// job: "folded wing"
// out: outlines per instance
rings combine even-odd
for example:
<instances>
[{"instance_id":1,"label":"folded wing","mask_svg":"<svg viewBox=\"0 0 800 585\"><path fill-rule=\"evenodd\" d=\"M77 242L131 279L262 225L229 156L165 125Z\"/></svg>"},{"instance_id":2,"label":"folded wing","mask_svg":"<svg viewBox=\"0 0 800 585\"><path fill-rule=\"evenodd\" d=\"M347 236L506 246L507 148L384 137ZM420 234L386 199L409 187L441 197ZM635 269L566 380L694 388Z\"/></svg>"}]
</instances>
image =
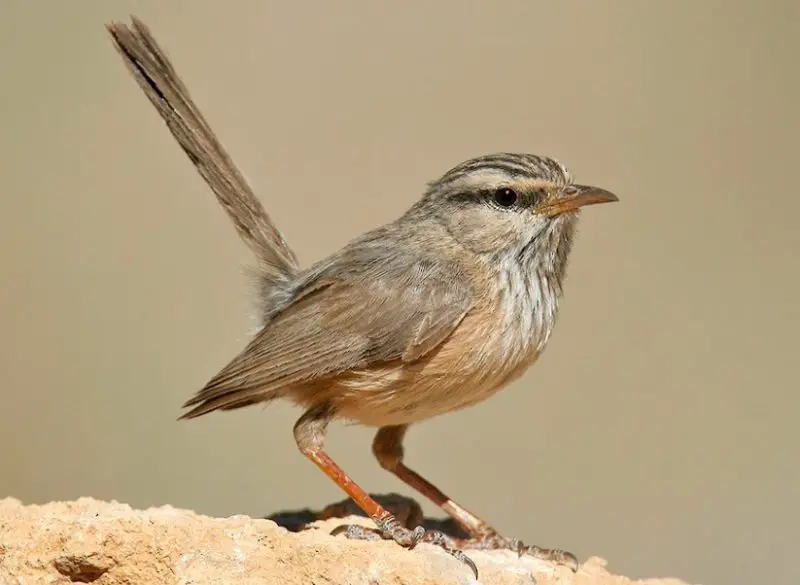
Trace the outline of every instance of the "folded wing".
<instances>
[{"instance_id":1,"label":"folded wing","mask_svg":"<svg viewBox=\"0 0 800 585\"><path fill-rule=\"evenodd\" d=\"M412 363L434 349L450 335L470 309L472 300L467 278L456 265L424 258L398 257L395 249L371 245L346 250L307 272L291 303L266 325L236 357L184 406L193 408L181 418L192 418L217 409L227 410L277 398L290 386L317 381L372 364L396 360Z\"/></svg>"}]
</instances>

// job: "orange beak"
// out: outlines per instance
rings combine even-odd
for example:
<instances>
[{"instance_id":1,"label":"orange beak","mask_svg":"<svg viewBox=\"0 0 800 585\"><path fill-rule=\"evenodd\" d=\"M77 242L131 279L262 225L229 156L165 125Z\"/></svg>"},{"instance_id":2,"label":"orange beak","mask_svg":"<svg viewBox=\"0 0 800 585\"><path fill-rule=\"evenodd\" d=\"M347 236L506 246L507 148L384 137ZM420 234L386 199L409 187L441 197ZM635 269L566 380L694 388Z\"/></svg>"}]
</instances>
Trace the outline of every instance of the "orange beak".
<instances>
[{"instance_id":1,"label":"orange beak","mask_svg":"<svg viewBox=\"0 0 800 585\"><path fill-rule=\"evenodd\" d=\"M571 185L562 191L564 197L558 199L544 204L535 209L536 212L547 217L554 217L563 213L571 211L575 211L584 206L618 201L618 197L609 191L597 187L578 185Z\"/></svg>"}]
</instances>

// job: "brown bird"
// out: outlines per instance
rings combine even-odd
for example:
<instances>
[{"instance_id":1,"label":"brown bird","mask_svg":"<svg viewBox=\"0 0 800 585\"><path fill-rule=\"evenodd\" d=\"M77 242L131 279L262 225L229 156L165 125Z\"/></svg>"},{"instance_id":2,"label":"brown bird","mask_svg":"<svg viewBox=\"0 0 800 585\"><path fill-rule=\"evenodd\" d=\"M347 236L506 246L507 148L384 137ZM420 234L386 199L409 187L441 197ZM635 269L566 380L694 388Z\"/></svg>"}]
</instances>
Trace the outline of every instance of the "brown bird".
<instances>
[{"instance_id":1,"label":"brown bird","mask_svg":"<svg viewBox=\"0 0 800 585\"><path fill-rule=\"evenodd\" d=\"M293 428L298 448L349 495L376 523L378 535L410 548L421 541L436 543L478 572L462 548L509 548L577 568L575 556L564 551L525 545L506 538L404 464L402 441L411 424L482 402L520 376L540 356L553 330L580 207L618 200L605 189L574 184L570 172L553 158L528 154L498 153L462 162L428 185L422 197L402 216L359 237L317 264L301 270L295 256L205 122L165 55L145 26L135 18L132 27L114 23L108 27L126 63L231 217L244 241L255 251L259 264L261 328L244 349L183 406L191 408L180 418L193 418L218 410L229 410L285 398L306 409ZM437 532L406 528L346 475L325 451L324 438L330 421L343 419L378 428L372 448L381 466L437 504L469 533L470 539L458 541ZM350 538L376 538L369 530L349 527L344 531Z\"/></svg>"}]
</instances>

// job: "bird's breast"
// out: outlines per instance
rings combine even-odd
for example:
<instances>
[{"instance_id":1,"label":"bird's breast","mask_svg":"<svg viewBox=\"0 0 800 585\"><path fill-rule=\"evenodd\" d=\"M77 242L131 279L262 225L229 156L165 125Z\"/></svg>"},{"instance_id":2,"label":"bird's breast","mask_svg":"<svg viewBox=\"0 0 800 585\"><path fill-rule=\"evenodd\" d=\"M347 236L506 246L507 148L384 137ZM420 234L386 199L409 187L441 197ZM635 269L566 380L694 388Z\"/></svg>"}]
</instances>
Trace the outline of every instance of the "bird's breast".
<instances>
[{"instance_id":1,"label":"bird's breast","mask_svg":"<svg viewBox=\"0 0 800 585\"><path fill-rule=\"evenodd\" d=\"M421 359L412 363L393 362L351 373L335 382L335 401L343 415L371 426L407 424L463 408L485 400L522 374L536 359L546 344L554 323L557 307L557 297L544 279L527 277L520 271L503 271L485 288L486 294L476 299L475 304L451 335L439 346Z\"/></svg>"}]
</instances>

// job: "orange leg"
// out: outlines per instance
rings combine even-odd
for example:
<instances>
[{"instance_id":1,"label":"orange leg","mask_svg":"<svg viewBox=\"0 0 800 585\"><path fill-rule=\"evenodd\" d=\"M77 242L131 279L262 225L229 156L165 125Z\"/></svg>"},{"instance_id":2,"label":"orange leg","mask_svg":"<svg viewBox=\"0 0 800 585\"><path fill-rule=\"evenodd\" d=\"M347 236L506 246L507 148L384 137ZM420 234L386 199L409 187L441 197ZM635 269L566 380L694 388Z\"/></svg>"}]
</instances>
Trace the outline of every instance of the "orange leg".
<instances>
[{"instance_id":1,"label":"orange leg","mask_svg":"<svg viewBox=\"0 0 800 585\"><path fill-rule=\"evenodd\" d=\"M371 497L342 470L324 450L324 439L328 424L332 418L334 412L326 405L309 409L294 425L295 440L301 452L313 462L349 496L375 523L383 538L390 539L407 548L413 548L418 542L422 541L437 545L456 558L468 565L477 579L478 573L474 562L461 551L452 546L452 539L441 533L432 531L425 531L422 525L410 530L401 525L393 515ZM356 526L349 526L342 530L337 529L334 533L345 532L349 537L372 539L374 535Z\"/></svg>"},{"instance_id":2,"label":"orange leg","mask_svg":"<svg viewBox=\"0 0 800 585\"><path fill-rule=\"evenodd\" d=\"M577 571L578 562L575 556L568 552L558 549L547 549L534 546L527 546L516 540L504 538L485 522L468 510L451 499L435 486L403 463L404 452L402 441L408 429L408 425L381 427L373 440L373 452L381 466L392 473L408 485L429 499L441 508L472 537L456 544L463 548L479 548L486 549L511 548L516 550L521 554L528 554L537 558L568 566Z\"/></svg>"}]
</instances>

